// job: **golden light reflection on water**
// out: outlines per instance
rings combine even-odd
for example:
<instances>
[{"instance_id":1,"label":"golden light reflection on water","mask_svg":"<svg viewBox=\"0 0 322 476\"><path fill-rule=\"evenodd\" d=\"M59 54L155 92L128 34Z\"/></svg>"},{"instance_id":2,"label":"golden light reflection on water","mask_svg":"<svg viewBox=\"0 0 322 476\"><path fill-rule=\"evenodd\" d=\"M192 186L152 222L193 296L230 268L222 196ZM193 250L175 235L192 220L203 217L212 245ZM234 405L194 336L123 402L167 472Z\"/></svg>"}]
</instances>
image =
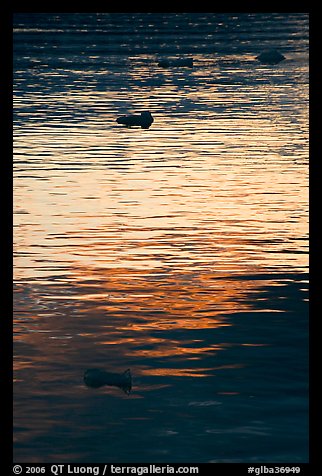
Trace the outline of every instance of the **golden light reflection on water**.
<instances>
[{"instance_id":1,"label":"golden light reflection on water","mask_svg":"<svg viewBox=\"0 0 322 476\"><path fill-rule=\"evenodd\" d=\"M25 457L28 445L55 461L79 460L124 453L126 447L128 462L139 458L134 445L145 433L152 442L157 430L168 437L179 435L173 448L190 446L196 434L212 454L195 456L204 462L214 458L213 451L225 435L242 434L243 438L226 446L241 448L253 427L257 437L263 434L261 423L263 408L269 416L282 413L274 395L301 394L296 385L304 381L298 350L299 335L305 336L305 278L308 264L308 74L306 20L297 16L285 20L285 32L278 29L280 18L271 22L273 31L283 35L286 61L273 67L259 64L255 59L256 48L268 47L274 34L262 38L262 32L271 20L258 22L255 38L247 39L248 27L257 23L256 15L232 31L228 44L217 42L221 27L205 39L202 32L184 35L184 42L174 44L172 54L184 46L194 58L193 69L167 69L156 66L159 52L170 45L149 36L157 49L137 51L136 46L115 45L115 53L103 54L92 44L90 53L55 56L55 48L46 55L36 47L20 57L15 71L14 180L15 372L16 420L20 426L15 436L19 453ZM94 392L83 385L84 369L99 366L119 373L130 367L133 374L133 390L130 398L117 389L107 387ZM122 128L115 123L117 115L149 109L156 120L149 130ZM173 456L164 440L147 459ZM68 445L71 427L80 435L91 435L75 448ZM248 421L258 412L255 423L234 421L249 408ZM301 414L290 402L286 401L292 415ZM241 403L239 408L227 405L227 398ZM280 447L292 432L280 435ZM236 30L246 36L236 43ZM298 33L289 36L287 28L294 28ZM29 451L27 461L38 459ZM272 434L280 433L280 420ZM209 443L212 434L222 437ZM287 379L279 376L285 366ZM236 428L228 426L233 418Z\"/></svg>"},{"instance_id":2,"label":"golden light reflection on water","mask_svg":"<svg viewBox=\"0 0 322 476\"><path fill-rule=\"evenodd\" d=\"M202 255L216 261L216 265L223 267L231 259L236 262L242 259L256 260L258 265L266 266L278 262L279 254L295 240L298 247L307 235L307 185L301 165L286 163L275 164L275 157L256 159L232 156L224 160L215 154L208 159L195 156L195 160L179 167L177 163L171 164L172 158L164 153L164 161L170 161L170 165L160 165L161 170L148 169L143 157L139 163L122 174L109 170L105 171L95 162L88 164L86 172L57 171L53 180L40 180L46 169L40 172L39 180L26 177L16 179L15 202L17 210L15 218L15 238L19 261L15 265L15 273L18 279L25 268L34 268L34 273L41 273L40 259L44 263L54 261L74 267L78 263L98 266L103 263L109 266L142 266L155 267L167 260L199 261ZM290 256L284 255L283 260L302 267L306 263L304 254L290 252ZM281 227L285 221L293 225L288 227ZM256 246L261 242L268 247ZM23 255L23 249L29 250Z\"/></svg>"}]
</instances>

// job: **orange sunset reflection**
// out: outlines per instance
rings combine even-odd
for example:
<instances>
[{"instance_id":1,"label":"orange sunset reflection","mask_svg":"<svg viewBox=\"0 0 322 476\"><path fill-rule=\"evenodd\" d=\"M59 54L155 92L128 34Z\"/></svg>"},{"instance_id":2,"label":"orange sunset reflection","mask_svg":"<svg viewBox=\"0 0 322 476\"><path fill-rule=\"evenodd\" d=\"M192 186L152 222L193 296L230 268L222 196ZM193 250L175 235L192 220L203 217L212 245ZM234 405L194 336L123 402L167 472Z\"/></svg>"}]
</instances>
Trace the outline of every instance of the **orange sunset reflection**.
<instances>
[{"instance_id":1,"label":"orange sunset reflection","mask_svg":"<svg viewBox=\"0 0 322 476\"><path fill-rule=\"evenodd\" d=\"M187 456L195 463L289 461L299 464L307 457L308 238L309 22L307 13L16 13L14 17L13 177L14 229L14 455L16 461L74 463L140 462L185 463ZM269 58L263 61L262 52L267 49Z\"/></svg>"},{"instance_id":2,"label":"orange sunset reflection","mask_svg":"<svg viewBox=\"0 0 322 476\"><path fill-rule=\"evenodd\" d=\"M15 340L34 349L32 360L15 363L18 371L31 365L43 367L48 355L55 355L56 365L64 364L66 357L66 349L77 357L78 363L86 363L92 343L96 348L90 360L99 361L107 356L118 368L130 361L136 363L135 372L139 375L165 375L172 370L172 375L203 377L207 369L198 366L198 361L229 348L230 344L219 339L212 341L193 333L208 329L212 332L232 326L232 317L235 312L251 310L251 306L243 301L244 296L258 287L258 280L246 279L242 289L238 280L206 270L197 274L186 268L180 272L167 269L144 271L124 268L95 269L78 268L72 271L74 276L70 284L57 282L49 287L45 284L35 283L27 289L17 285L17 295L21 294L16 313ZM157 361L161 359L172 359L181 367L168 369L156 366L146 368L146 361ZM261 286L270 280L265 275L261 280ZM37 315L33 312L38 301ZM249 345L244 341L239 345ZM237 361L233 366L240 365Z\"/></svg>"}]
</instances>

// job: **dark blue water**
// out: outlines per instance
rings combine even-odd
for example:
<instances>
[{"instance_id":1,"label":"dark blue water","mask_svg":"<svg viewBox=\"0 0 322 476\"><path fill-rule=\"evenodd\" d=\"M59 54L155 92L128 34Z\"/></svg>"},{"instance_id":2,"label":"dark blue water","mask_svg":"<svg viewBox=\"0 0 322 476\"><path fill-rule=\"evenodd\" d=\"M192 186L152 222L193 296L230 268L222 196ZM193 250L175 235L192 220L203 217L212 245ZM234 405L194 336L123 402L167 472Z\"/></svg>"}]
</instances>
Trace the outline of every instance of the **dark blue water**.
<instances>
[{"instance_id":1,"label":"dark blue water","mask_svg":"<svg viewBox=\"0 0 322 476\"><path fill-rule=\"evenodd\" d=\"M41 14L16 14L14 21L14 300L14 458L16 462L152 462L215 462L299 463L308 461L308 18L305 13L231 13ZM97 366L116 373L131 368L134 383L129 397L118 387L87 388L82 380L85 369ZM117 115L150 110L155 119L150 129L124 128L115 122ZM278 65L262 65L255 57L266 48L277 48L286 58ZM157 65L160 59L194 58L194 67L163 68Z\"/></svg>"}]
</instances>

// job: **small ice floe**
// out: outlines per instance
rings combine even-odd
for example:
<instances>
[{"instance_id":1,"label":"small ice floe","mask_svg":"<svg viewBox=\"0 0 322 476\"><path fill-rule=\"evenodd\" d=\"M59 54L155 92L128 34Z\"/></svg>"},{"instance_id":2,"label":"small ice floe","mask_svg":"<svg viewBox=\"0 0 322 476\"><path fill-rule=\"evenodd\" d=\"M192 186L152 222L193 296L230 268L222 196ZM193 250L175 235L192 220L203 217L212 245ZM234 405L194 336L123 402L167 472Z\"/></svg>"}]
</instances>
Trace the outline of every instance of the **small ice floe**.
<instances>
[{"instance_id":1,"label":"small ice floe","mask_svg":"<svg viewBox=\"0 0 322 476\"><path fill-rule=\"evenodd\" d=\"M87 369L84 374L84 382L88 387L97 388L101 387L105 385L109 386L113 386L121 388L128 396L132 388L132 378L130 369L128 369L123 373L116 373L108 372L102 369L94 368L92 369Z\"/></svg>"},{"instance_id":2,"label":"small ice floe","mask_svg":"<svg viewBox=\"0 0 322 476\"><path fill-rule=\"evenodd\" d=\"M161 60L158 62L158 66L166 68L173 67L188 67L192 68L193 66L193 58L177 58L175 59L165 59Z\"/></svg>"},{"instance_id":3,"label":"small ice floe","mask_svg":"<svg viewBox=\"0 0 322 476\"><path fill-rule=\"evenodd\" d=\"M116 123L125 125L129 127L134 126L139 126L144 129L148 129L154 121L154 119L149 111L145 111L140 114L131 115L127 116L121 116L116 119Z\"/></svg>"},{"instance_id":4,"label":"small ice floe","mask_svg":"<svg viewBox=\"0 0 322 476\"><path fill-rule=\"evenodd\" d=\"M276 64L284 60L285 56L278 52L277 50L271 49L272 50L268 50L264 51L255 58L262 63L267 64Z\"/></svg>"}]
</instances>

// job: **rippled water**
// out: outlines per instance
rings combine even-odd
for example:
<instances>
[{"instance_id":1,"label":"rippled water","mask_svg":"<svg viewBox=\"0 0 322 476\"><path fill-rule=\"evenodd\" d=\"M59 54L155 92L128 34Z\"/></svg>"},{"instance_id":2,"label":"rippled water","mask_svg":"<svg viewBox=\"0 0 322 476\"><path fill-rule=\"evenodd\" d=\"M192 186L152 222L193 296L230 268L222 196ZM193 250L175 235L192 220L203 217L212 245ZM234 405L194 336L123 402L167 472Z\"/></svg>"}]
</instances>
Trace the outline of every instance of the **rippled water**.
<instances>
[{"instance_id":1,"label":"rippled water","mask_svg":"<svg viewBox=\"0 0 322 476\"><path fill-rule=\"evenodd\" d=\"M15 379L14 388L15 460L33 462L304 462L308 460L307 402L308 170L308 16L300 13L210 14L16 14L14 32L14 200ZM116 372L131 368L134 384L130 397L115 387L87 388L83 383L83 372L93 366ZM118 115L150 109L155 119L150 129L120 127L115 121ZM266 48L278 48L287 59L276 66L262 65L254 58ZM156 63L164 57L194 57L194 68L161 68Z\"/></svg>"}]
</instances>

